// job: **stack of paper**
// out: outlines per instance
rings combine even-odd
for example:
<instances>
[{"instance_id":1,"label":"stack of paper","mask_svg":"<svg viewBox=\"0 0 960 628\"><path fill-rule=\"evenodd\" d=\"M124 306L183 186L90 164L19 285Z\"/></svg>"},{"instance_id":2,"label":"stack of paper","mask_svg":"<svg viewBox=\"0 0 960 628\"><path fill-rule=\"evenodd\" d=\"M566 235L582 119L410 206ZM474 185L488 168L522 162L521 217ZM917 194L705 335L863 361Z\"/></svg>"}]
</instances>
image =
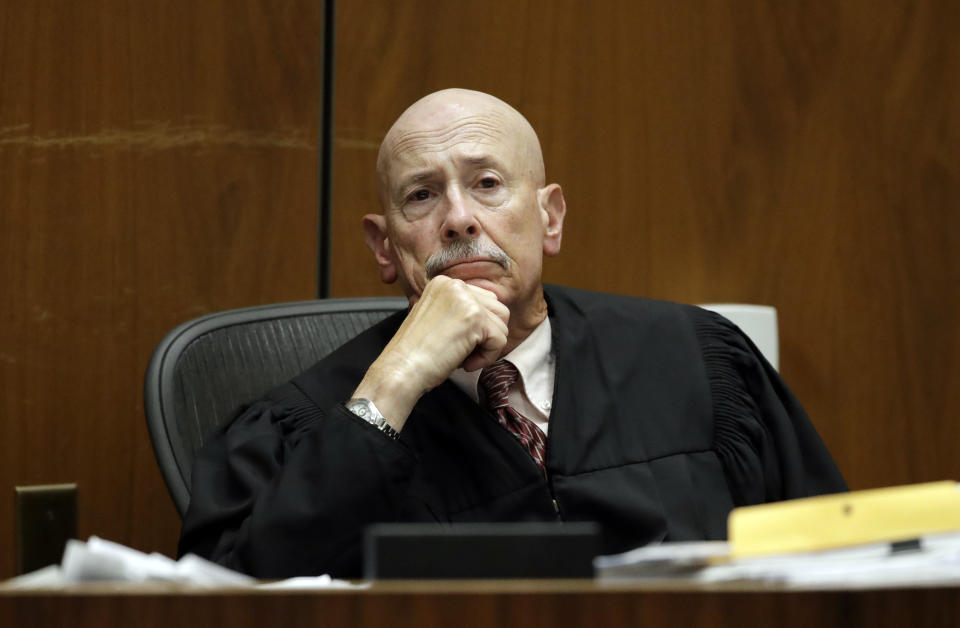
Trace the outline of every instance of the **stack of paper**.
<instances>
[{"instance_id":1,"label":"stack of paper","mask_svg":"<svg viewBox=\"0 0 960 628\"><path fill-rule=\"evenodd\" d=\"M256 582L253 578L226 568L191 554L175 561L159 553L148 554L93 536L86 543L76 540L68 540L60 566L53 565L11 580L4 584L4 588L22 588L55 587L73 583L96 581L129 582L151 582L162 581L182 583L200 587L223 586L248 586Z\"/></svg>"},{"instance_id":2,"label":"stack of paper","mask_svg":"<svg viewBox=\"0 0 960 628\"><path fill-rule=\"evenodd\" d=\"M54 565L12 579L0 584L2 589L20 589L57 588L78 583L103 581L133 583L177 583L192 587L244 587L306 589L354 587L349 583L332 579L327 575L286 580L266 583L191 554L175 561L159 553L148 554L93 536L86 543L76 540L68 540L60 566Z\"/></svg>"},{"instance_id":3,"label":"stack of paper","mask_svg":"<svg viewBox=\"0 0 960 628\"><path fill-rule=\"evenodd\" d=\"M913 546L903 550L886 543L866 545L845 549L738 559L725 564L712 566L697 574L697 580L704 582L742 581L775 582L801 586L909 586L921 584L952 585L960 584L960 533L925 537Z\"/></svg>"},{"instance_id":4,"label":"stack of paper","mask_svg":"<svg viewBox=\"0 0 960 628\"><path fill-rule=\"evenodd\" d=\"M707 542L665 543L641 547L622 554L597 557L593 562L597 577L611 579L664 578L689 577L694 576L714 562L727 560L729 556L729 545L725 542Z\"/></svg>"},{"instance_id":5,"label":"stack of paper","mask_svg":"<svg viewBox=\"0 0 960 628\"><path fill-rule=\"evenodd\" d=\"M917 584L960 584L960 490L955 482L949 481L808 498L734 509L728 522L729 543L675 543L641 548L621 555L598 557L593 564L601 579L644 578L683 578L689 581L713 583L734 581L771 582L802 586L907 586Z\"/></svg>"}]
</instances>

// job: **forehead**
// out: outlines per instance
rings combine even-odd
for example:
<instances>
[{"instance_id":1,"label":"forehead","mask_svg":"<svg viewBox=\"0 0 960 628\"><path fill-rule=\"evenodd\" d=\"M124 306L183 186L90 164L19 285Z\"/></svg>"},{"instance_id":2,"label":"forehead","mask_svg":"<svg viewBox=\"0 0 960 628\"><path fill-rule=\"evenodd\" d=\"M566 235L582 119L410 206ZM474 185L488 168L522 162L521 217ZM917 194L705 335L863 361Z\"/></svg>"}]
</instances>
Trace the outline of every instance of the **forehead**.
<instances>
[{"instance_id":1,"label":"forehead","mask_svg":"<svg viewBox=\"0 0 960 628\"><path fill-rule=\"evenodd\" d=\"M419 117L393 129L385 152L386 164L393 175L410 168L423 168L448 163L455 165L481 166L488 162L512 163L521 154L516 134L510 131L511 121L501 112L494 109L477 113L460 113L456 115L444 112Z\"/></svg>"}]
</instances>

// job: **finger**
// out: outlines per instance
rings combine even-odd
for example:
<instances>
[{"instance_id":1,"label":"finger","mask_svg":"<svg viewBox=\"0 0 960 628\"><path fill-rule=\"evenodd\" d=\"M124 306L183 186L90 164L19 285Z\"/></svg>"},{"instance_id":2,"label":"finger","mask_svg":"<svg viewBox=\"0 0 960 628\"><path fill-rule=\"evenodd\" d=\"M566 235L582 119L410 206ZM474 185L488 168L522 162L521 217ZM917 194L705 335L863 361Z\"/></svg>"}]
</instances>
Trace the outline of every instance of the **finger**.
<instances>
[{"instance_id":1,"label":"finger","mask_svg":"<svg viewBox=\"0 0 960 628\"><path fill-rule=\"evenodd\" d=\"M490 365L500 357L508 341L508 328L506 323L493 313L489 313L485 328L485 334L483 338L463 362L462 367L469 372Z\"/></svg>"},{"instance_id":2,"label":"finger","mask_svg":"<svg viewBox=\"0 0 960 628\"><path fill-rule=\"evenodd\" d=\"M509 323L510 312L508 307L499 301L493 292L479 287L468 284L463 284L469 289L471 293L485 308L494 313L505 323Z\"/></svg>"},{"instance_id":3,"label":"finger","mask_svg":"<svg viewBox=\"0 0 960 628\"><path fill-rule=\"evenodd\" d=\"M466 358L462 364L463 369L469 372L481 369L494 363L500 356L506 344L506 338L504 337L499 341L493 341L477 346L475 350Z\"/></svg>"},{"instance_id":4,"label":"finger","mask_svg":"<svg viewBox=\"0 0 960 628\"><path fill-rule=\"evenodd\" d=\"M492 291L482 287L467 283L461 280L453 280L459 282L469 291L481 299L490 298L497 299L496 294Z\"/></svg>"},{"instance_id":5,"label":"finger","mask_svg":"<svg viewBox=\"0 0 960 628\"><path fill-rule=\"evenodd\" d=\"M504 305L501 310L488 312L489 320L489 324L493 326L493 328L497 330L506 338L508 333L509 308L508 310Z\"/></svg>"}]
</instances>

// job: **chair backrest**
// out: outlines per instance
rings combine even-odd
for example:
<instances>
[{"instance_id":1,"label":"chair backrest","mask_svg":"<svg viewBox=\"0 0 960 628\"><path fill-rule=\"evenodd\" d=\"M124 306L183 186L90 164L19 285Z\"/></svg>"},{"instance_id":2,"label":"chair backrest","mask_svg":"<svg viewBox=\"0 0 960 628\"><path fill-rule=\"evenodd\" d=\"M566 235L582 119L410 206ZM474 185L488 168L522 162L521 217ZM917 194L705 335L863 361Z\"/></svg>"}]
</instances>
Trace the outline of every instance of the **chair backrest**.
<instances>
[{"instance_id":1,"label":"chair backrest","mask_svg":"<svg viewBox=\"0 0 960 628\"><path fill-rule=\"evenodd\" d=\"M144 407L152 444L163 476L178 511L183 515L188 505L192 463L196 452L208 437L224 423L241 404L252 401L301 372L365 329L407 305L406 298L369 298L365 299L331 299L260 306L214 313L184 323L165 336L152 354L145 377Z\"/></svg>"},{"instance_id":2,"label":"chair backrest","mask_svg":"<svg viewBox=\"0 0 960 628\"><path fill-rule=\"evenodd\" d=\"M702 304L703 308L717 312L735 324L751 339L767 360L775 369L779 370L779 350L777 309L772 306L747 304Z\"/></svg>"}]
</instances>

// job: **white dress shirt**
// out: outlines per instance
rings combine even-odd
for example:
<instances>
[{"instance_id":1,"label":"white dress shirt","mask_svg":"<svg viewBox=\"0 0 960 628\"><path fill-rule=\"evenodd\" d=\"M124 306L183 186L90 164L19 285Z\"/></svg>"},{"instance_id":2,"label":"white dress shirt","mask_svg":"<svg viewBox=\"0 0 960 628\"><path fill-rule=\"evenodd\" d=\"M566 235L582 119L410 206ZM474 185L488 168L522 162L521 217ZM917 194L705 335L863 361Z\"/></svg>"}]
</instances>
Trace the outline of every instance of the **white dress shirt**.
<instances>
[{"instance_id":1,"label":"white dress shirt","mask_svg":"<svg viewBox=\"0 0 960 628\"><path fill-rule=\"evenodd\" d=\"M552 403L555 375L555 360L552 350L552 335L548 316L517 347L503 358L515 365L521 375L508 392L508 398L510 405L524 416L531 419L546 435ZM475 401L479 403L478 382L481 370L470 372L458 368L450 375L450 379Z\"/></svg>"}]
</instances>

